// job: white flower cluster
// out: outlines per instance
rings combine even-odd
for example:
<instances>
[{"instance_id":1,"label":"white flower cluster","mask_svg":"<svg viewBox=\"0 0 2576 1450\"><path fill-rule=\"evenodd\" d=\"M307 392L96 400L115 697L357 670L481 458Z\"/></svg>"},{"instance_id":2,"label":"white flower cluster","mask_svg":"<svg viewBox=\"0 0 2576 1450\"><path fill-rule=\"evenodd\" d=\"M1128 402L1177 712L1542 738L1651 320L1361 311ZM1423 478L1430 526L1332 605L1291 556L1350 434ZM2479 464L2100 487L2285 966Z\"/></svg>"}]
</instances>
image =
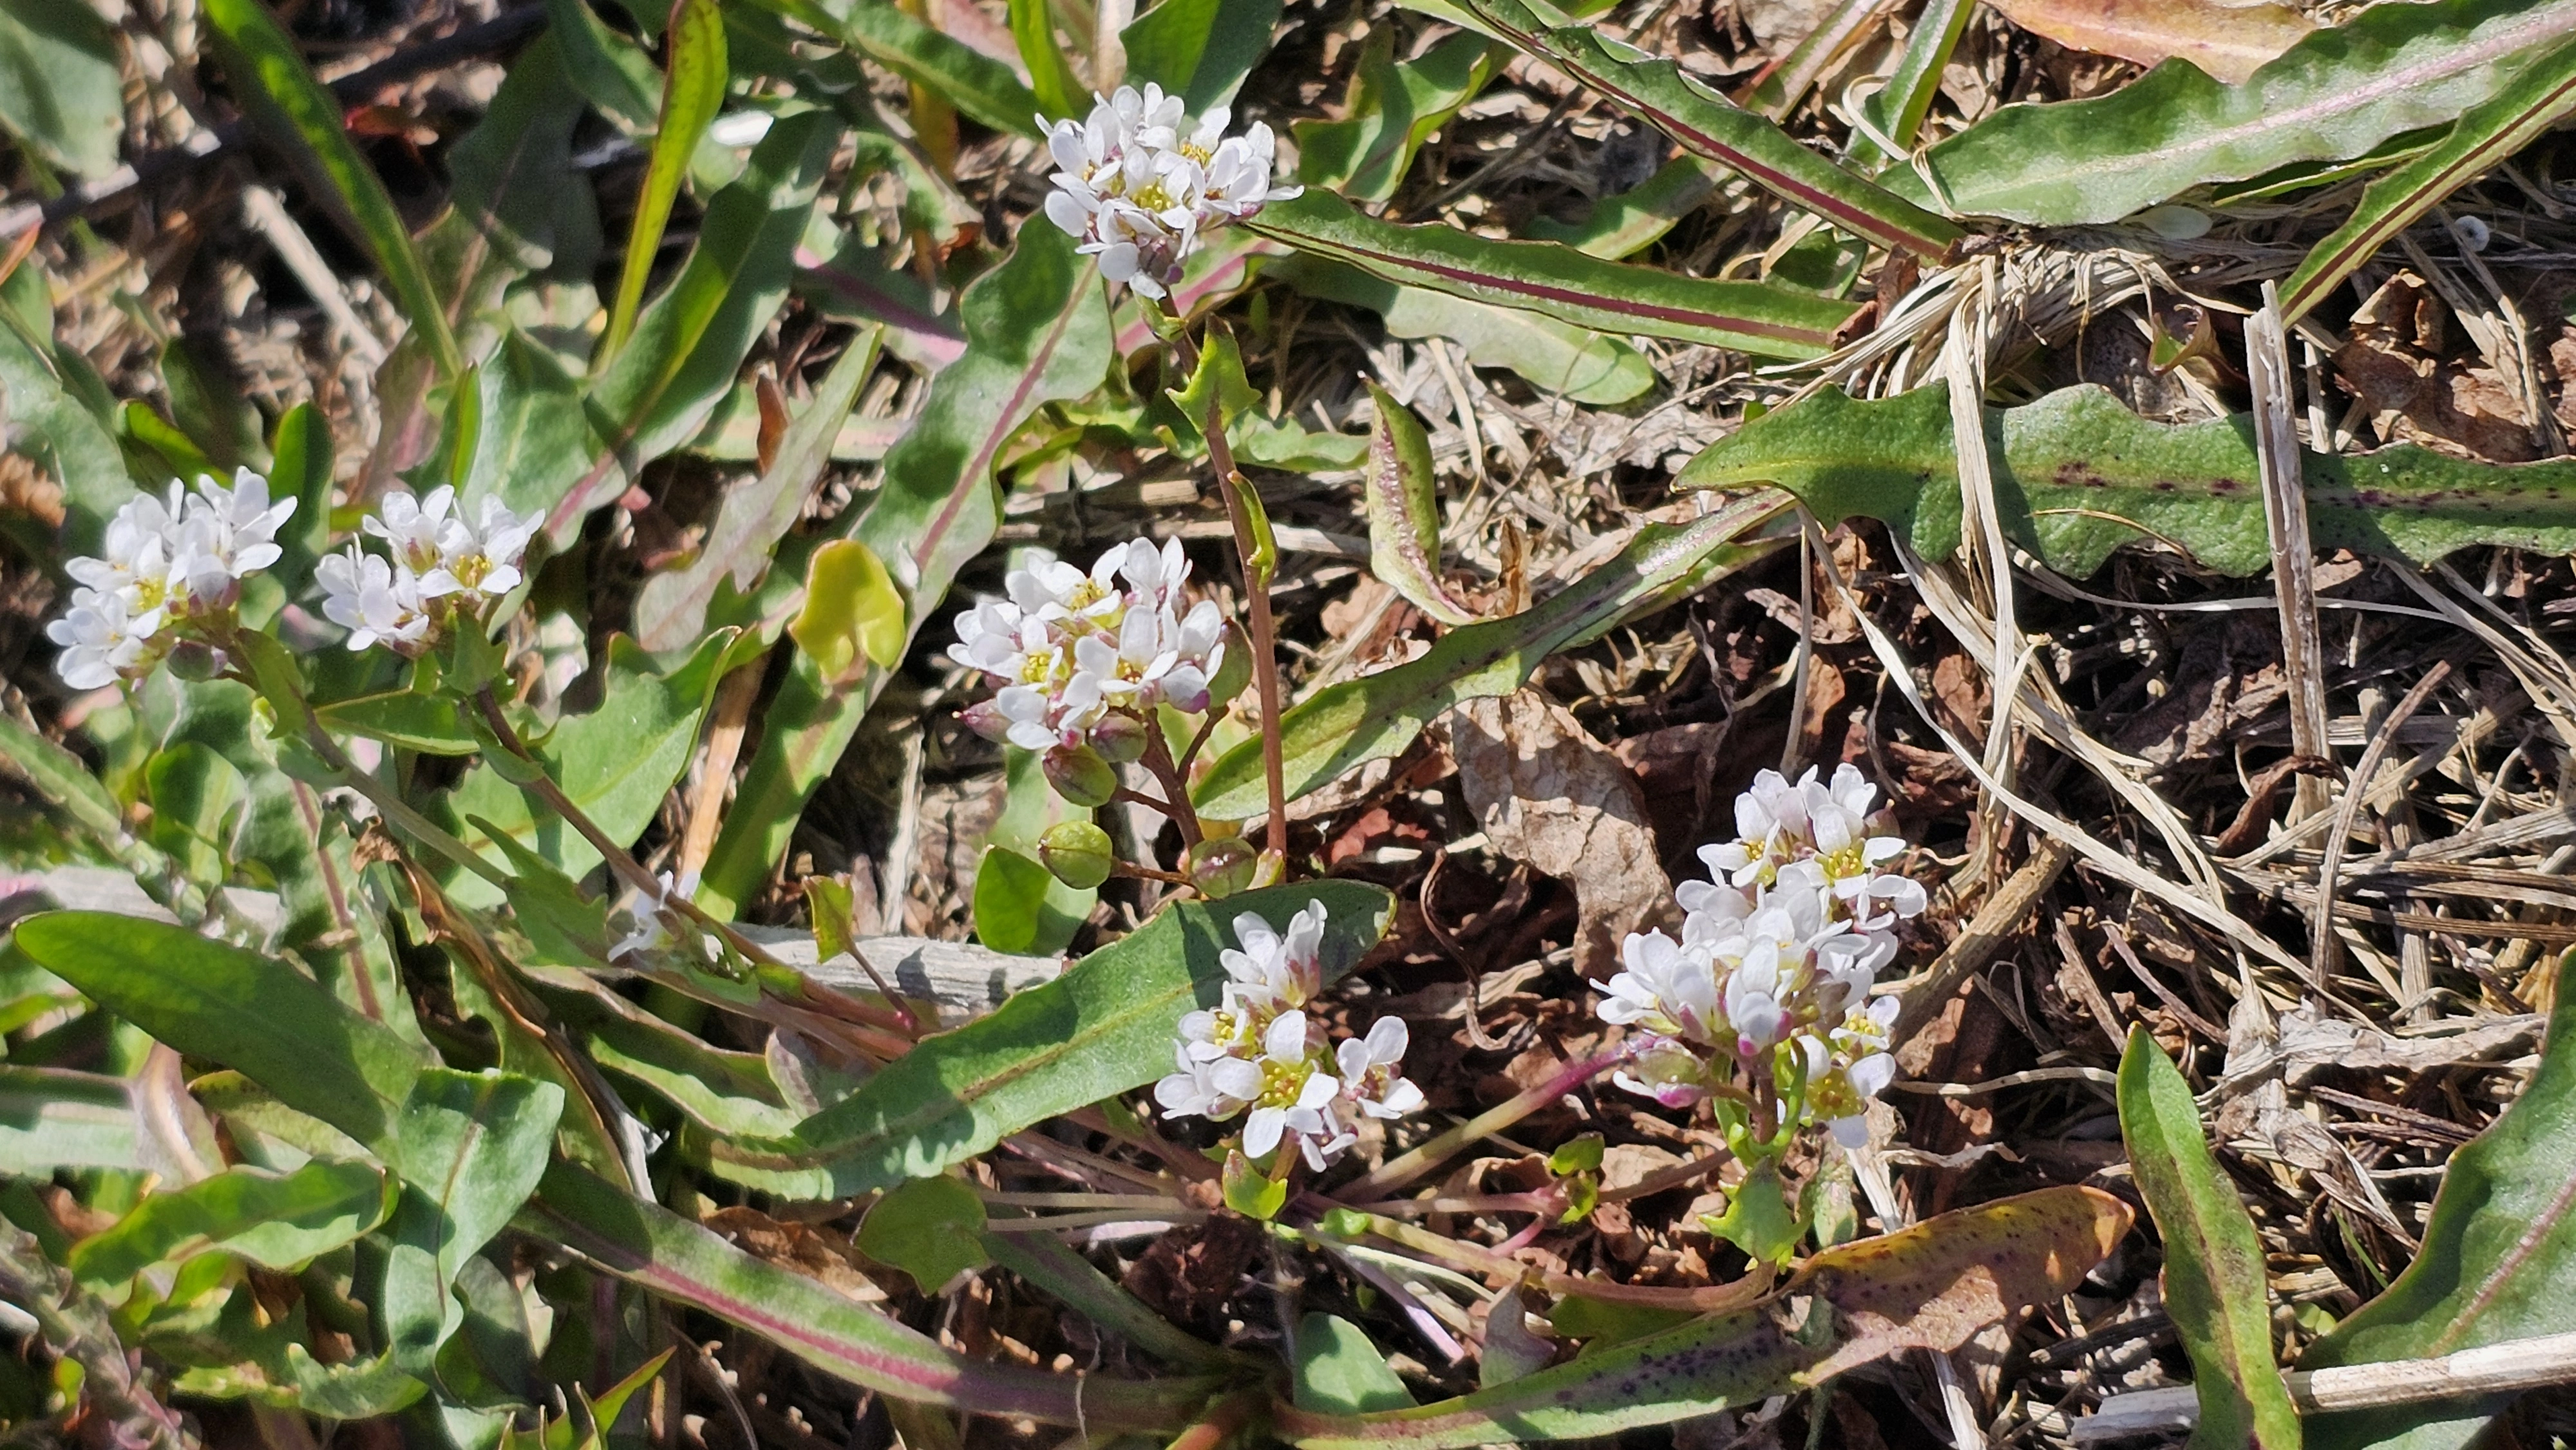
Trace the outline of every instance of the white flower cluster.
<instances>
[{"instance_id":1,"label":"white flower cluster","mask_svg":"<svg viewBox=\"0 0 2576 1450\"><path fill-rule=\"evenodd\" d=\"M1674 1107L1726 1089L1739 1066L1795 1103L1799 1122L1827 1122L1846 1145L1860 1143L1865 1104L1894 1077L1887 1037L1898 1006L1893 998L1869 998L1875 975L1896 955L1895 923L1922 913L1928 901L1920 883L1879 869L1905 849L1902 839L1870 829L1876 789L1847 763L1825 784L1812 767L1796 783L1765 770L1737 801L1738 840L1701 849L1714 880L1683 884L1676 893L1686 917L1679 942L1661 932L1629 935L1623 944L1624 970L1612 979L1598 1010L1605 1021L1637 1027L1646 1037L1620 1085Z\"/></svg>"},{"instance_id":2,"label":"white flower cluster","mask_svg":"<svg viewBox=\"0 0 2576 1450\"><path fill-rule=\"evenodd\" d=\"M366 553L355 539L345 553L324 557L316 567L326 617L350 631L349 649L362 650L379 643L405 656L418 656L432 646L447 623L509 593L522 579L518 563L534 532L535 519L518 517L497 499L487 497L471 523L458 506L453 488L442 485L421 498L401 489L386 494L376 513L362 520L362 531L388 542L391 558Z\"/></svg>"},{"instance_id":3,"label":"white flower cluster","mask_svg":"<svg viewBox=\"0 0 2576 1450\"><path fill-rule=\"evenodd\" d=\"M1256 122L1242 136L1224 136L1231 112L1220 106L1191 125L1182 100L1149 83L1142 92L1125 86L1097 103L1086 121L1038 119L1056 167L1046 213L1063 231L1084 241L1079 251L1098 256L1103 277L1159 299L1180 276L1183 261L1201 234L1253 215L1266 203L1296 197L1302 187L1271 187L1276 142L1268 125Z\"/></svg>"},{"instance_id":4,"label":"white flower cluster","mask_svg":"<svg viewBox=\"0 0 2576 1450\"><path fill-rule=\"evenodd\" d=\"M1312 900L1281 934L1249 912L1234 922L1239 946L1220 955L1229 977L1218 1009L1193 1011L1183 1019L1176 1045L1177 1071L1157 1082L1155 1098L1167 1115L1227 1120L1250 1110L1241 1135L1244 1153L1259 1159L1293 1140L1311 1168L1321 1170L1355 1141L1359 1118L1395 1119L1421 1107L1425 1096L1398 1072L1410 1038L1401 1018L1381 1017L1363 1038L1348 1038L1328 1054L1323 1026L1303 1010L1322 987L1320 945L1327 912Z\"/></svg>"},{"instance_id":5,"label":"white flower cluster","mask_svg":"<svg viewBox=\"0 0 2576 1450\"><path fill-rule=\"evenodd\" d=\"M55 667L67 686L88 690L147 674L192 626L229 611L238 601L241 580L281 557L275 533L296 508L296 499L270 503L267 479L241 468L230 488L201 475L191 495L174 482L165 497L142 493L121 507L107 528L101 557L73 557L65 569L77 584L68 613L48 626L47 636L62 648Z\"/></svg>"},{"instance_id":6,"label":"white flower cluster","mask_svg":"<svg viewBox=\"0 0 2576 1450\"><path fill-rule=\"evenodd\" d=\"M1177 539L1158 547L1141 537L1104 554L1088 573L1061 561L1045 558L1005 576L1006 599L985 603L958 616L950 658L1002 682L994 701L966 712L978 733L1038 751L1083 745L1112 712L1144 713L1160 703L1191 713L1210 705L1210 686L1224 658L1223 614L1211 600L1187 606L1183 588L1191 567Z\"/></svg>"}]
</instances>

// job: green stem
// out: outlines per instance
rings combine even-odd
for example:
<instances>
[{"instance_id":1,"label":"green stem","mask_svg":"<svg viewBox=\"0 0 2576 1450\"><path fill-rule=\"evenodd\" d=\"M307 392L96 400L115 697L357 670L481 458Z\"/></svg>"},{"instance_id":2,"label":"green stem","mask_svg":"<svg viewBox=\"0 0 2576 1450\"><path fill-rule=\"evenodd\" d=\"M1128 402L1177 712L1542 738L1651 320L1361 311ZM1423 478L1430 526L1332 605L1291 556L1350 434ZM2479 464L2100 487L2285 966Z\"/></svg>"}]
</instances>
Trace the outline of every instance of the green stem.
<instances>
[{"instance_id":1,"label":"green stem","mask_svg":"<svg viewBox=\"0 0 2576 1450\"><path fill-rule=\"evenodd\" d=\"M1552 1078L1451 1129L1343 1187L1335 1197L1343 1203L1385 1197L1480 1139L1502 1130L1555 1102L1568 1091L1630 1060L1634 1049L1624 1044L1608 1053L1570 1064Z\"/></svg>"}]
</instances>

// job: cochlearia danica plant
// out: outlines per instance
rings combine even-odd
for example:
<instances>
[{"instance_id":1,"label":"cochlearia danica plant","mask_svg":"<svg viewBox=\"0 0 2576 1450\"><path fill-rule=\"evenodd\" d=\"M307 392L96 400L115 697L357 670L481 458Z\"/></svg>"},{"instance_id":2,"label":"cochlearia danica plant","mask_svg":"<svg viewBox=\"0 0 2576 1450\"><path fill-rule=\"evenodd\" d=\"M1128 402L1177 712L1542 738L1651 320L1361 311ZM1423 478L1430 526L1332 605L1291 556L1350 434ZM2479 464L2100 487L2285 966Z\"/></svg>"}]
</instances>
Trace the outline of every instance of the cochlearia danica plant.
<instances>
[{"instance_id":1,"label":"cochlearia danica plant","mask_svg":"<svg viewBox=\"0 0 2576 1450\"><path fill-rule=\"evenodd\" d=\"M2276 1321L2324 1368L2563 1333L2566 1200L2545 1127L2571 1089L2566 996L2501 945L2437 983L2424 944L2475 935L2466 882L2554 914L2559 867L2404 856L2436 817L2491 845L2551 841L2566 703L2535 565L2494 563L2482 594L2444 560L2576 552L2576 476L2540 388L2558 297L2489 276L2559 245L2548 137L2576 100L2576 7L2491 0L2254 12L2221 79L2176 58L2072 100L2013 37L2052 6L1849 7L1805 43L1740 53L1773 24L1600 2L624 0L385 8L12 0L0 25L0 727L0 1434L31 1443L611 1447L803 1443L1425 1449L1607 1438L1727 1413L1723 1439L1830 1438L1861 1398L1936 1391L1955 1442L2056 1441L2089 1398L1979 1406L1975 1369L2035 1308L2070 1362L2174 1326L2210 1444L2373 1443L2276 1363ZM2359 633L2341 659L2369 751L2282 654L2288 734L2228 715L2243 811L2175 811L2155 793L2189 769L2095 741L2065 694L2104 658L2165 660L2164 630L2066 623L2147 565L2190 580L2184 615L2332 609L2467 631L2499 661L2458 732L2412 717L2458 679L2388 687ZM1925 1024L2027 936L2083 972L2071 928L1988 917L2050 893L2137 918L2139 993L2011 1002L2040 1067L1955 1085ZM2332 1019L2385 985L2407 1030L2344 1029L2359 1061L2419 1063L2445 994L2500 1004L2450 1081L2340 1139L2284 1104L2316 1065L2276 1039L2280 1003ZM2358 439L2385 399L2326 400L2314 376L2386 325L2491 296L2441 397L2511 401L2517 461L2432 433ZM2040 1084L2102 1100L2061 1161L1905 1145L1914 1106ZM2433 1131L2468 1191L2402 1219L2376 1152ZM2400 1240L2423 1256L2377 1299L2282 1290L2265 1257L2316 1275ZM2098 315L2147 339L2127 394L2046 361ZM2423 1106L2528 1069L2523 1098L2472 1143ZM2217 1156L2189 1084L2224 1056L2227 1086L2270 1074ZM2519 232L2451 201L2490 171L2540 199ZM2251 899L2313 925L2304 962L2249 925ZM2089 790L2137 816L2112 839L2071 822ZM2349 567L2324 585L2289 565L2297 536ZM2301 1214L2340 1235L2304 1258L2275 1242ZM2422 780L2465 789L2409 816L2382 798ZM2476 1429L2458 1417L2401 1426L2419 1448ZM2278 1170L2251 1217L2227 1173ZM2279 598L2213 593L2279 568Z\"/></svg>"}]
</instances>

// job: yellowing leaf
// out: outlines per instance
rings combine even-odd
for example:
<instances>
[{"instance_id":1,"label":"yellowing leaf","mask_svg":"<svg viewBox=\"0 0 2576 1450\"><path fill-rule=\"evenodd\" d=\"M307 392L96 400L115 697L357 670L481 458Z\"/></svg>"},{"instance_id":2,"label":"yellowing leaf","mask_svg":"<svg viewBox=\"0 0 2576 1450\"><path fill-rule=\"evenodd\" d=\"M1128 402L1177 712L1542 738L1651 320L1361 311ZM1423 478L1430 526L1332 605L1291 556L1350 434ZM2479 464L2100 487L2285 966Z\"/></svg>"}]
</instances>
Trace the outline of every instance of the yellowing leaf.
<instances>
[{"instance_id":1,"label":"yellowing leaf","mask_svg":"<svg viewBox=\"0 0 2576 1450\"><path fill-rule=\"evenodd\" d=\"M881 560L863 542L839 539L817 549L809 566L805 606L788 631L828 679L845 680L855 675L863 661L888 669L900 659L906 637L906 605Z\"/></svg>"},{"instance_id":2,"label":"yellowing leaf","mask_svg":"<svg viewBox=\"0 0 2576 1450\"><path fill-rule=\"evenodd\" d=\"M2066 47L2152 65L2177 56L2223 82L2238 83L2317 27L2294 7L2267 0L2089 0L1994 0L1994 7L2020 27Z\"/></svg>"}]
</instances>

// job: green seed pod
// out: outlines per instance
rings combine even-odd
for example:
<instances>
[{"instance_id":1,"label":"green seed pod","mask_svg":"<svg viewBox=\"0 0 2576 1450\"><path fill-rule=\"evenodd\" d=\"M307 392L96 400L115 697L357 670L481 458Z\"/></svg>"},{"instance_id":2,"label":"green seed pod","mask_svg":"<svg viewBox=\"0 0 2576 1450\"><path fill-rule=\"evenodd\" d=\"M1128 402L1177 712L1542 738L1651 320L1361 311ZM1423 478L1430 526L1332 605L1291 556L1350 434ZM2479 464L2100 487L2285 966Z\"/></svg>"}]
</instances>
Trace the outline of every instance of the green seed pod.
<instances>
[{"instance_id":1,"label":"green seed pod","mask_svg":"<svg viewBox=\"0 0 2576 1450\"><path fill-rule=\"evenodd\" d=\"M1250 644L1239 626L1229 623L1226 628L1217 669L1210 680L1208 710L1222 709L1241 693L1251 679L1252 655Z\"/></svg>"},{"instance_id":2,"label":"green seed pod","mask_svg":"<svg viewBox=\"0 0 2576 1450\"><path fill-rule=\"evenodd\" d=\"M1124 764L1140 759L1148 746L1151 725L1135 716L1121 713L1112 713L1105 716L1090 732L1090 742L1103 758L1114 764Z\"/></svg>"},{"instance_id":3,"label":"green seed pod","mask_svg":"<svg viewBox=\"0 0 2576 1450\"><path fill-rule=\"evenodd\" d=\"M1203 839L1190 853L1187 869L1191 884L1211 899L1238 894L1251 884L1257 863L1257 853L1249 842L1239 836Z\"/></svg>"},{"instance_id":4,"label":"green seed pod","mask_svg":"<svg viewBox=\"0 0 2576 1450\"><path fill-rule=\"evenodd\" d=\"M1112 874L1116 861L1108 834L1092 822L1078 820L1059 823L1041 834L1037 848L1040 861L1062 884L1078 889L1096 888Z\"/></svg>"},{"instance_id":5,"label":"green seed pod","mask_svg":"<svg viewBox=\"0 0 2576 1450\"><path fill-rule=\"evenodd\" d=\"M1119 783L1116 771L1098 752L1085 746L1059 746L1048 751L1042 759L1042 770L1049 783L1061 797L1079 806L1094 808L1107 804L1117 791Z\"/></svg>"}]
</instances>

